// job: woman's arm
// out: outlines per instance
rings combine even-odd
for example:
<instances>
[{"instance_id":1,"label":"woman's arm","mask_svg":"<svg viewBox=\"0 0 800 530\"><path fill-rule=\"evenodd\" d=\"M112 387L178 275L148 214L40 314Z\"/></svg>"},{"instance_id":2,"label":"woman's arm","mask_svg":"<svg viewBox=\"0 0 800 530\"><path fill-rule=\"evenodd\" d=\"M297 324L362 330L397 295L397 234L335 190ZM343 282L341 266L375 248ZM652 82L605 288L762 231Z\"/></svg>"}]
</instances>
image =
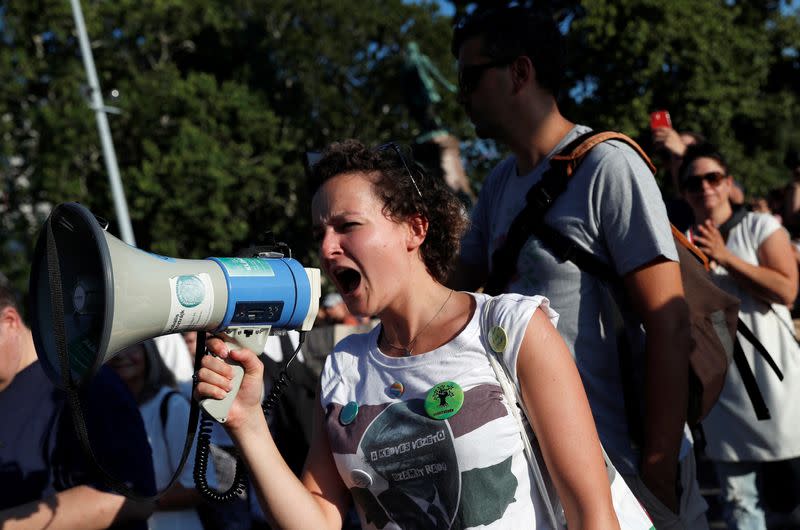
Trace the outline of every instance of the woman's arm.
<instances>
[{"instance_id":1,"label":"woman's arm","mask_svg":"<svg viewBox=\"0 0 800 530\"><path fill-rule=\"evenodd\" d=\"M727 269L740 285L756 296L769 302L779 303L791 307L797 295L798 283L798 269L789 237L785 230L777 230L761 243L757 251L759 265L750 264L732 253L727 247L718 229L710 221L698 227L698 233L695 237L696 244L712 259Z\"/></svg>"},{"instance_id":2,"label":"woman's arm","mask_svg":"<svg viewBox=\"0 0 800 530\"><path fill-rule=\"evenodd\" d=\"M303 483L297 478L286 463L274 443L260 405L263 385L263 364L253 352L244 349L228 352L223 342L215 339L208 342L209 350L223 358L229 357L242 364L245 372L239 392L230 409L225 426L247 466L262 508L271 526L286 529L298 528L339 529L349 501L349 493L339 478L322 424L322 412L318 411L314 436L306 463ZM203 367L198 373L199 380L196 391L196 398L212 397L218 399L223 398L229 386L232 370L223 360L210 355L203 358ZM308 490L314 483L320 486Z\"/></svg>"},{"instance_id":3,"label":"woman's arm","mask_svg":"<svg viewBox=\"0 0 800 530\"><path fill-rule=\"evenodd\" d=\"M584 388L573 359L565 343L543 311L537 310L533 314L521 344L517 365L517 372L523 399L528 409L533 428L540 443L545 461L565 510L568 526L572 529L612 529L619 528L612 502L609 481L605 467L600 443Z\"/></svg>"}]
</instances>

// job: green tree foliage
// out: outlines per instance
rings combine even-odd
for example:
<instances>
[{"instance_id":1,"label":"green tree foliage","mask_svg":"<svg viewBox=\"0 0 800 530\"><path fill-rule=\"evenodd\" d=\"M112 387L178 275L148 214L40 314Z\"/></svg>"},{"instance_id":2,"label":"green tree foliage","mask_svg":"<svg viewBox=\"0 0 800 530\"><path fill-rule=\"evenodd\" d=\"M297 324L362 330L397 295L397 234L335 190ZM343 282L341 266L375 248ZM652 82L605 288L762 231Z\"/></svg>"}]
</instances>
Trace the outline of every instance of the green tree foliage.
<instances>
[{"instance_id":1,"label":"green tree foliage","mask_svg":"<svg viewBox=\"0 0 800 530\"><path fill-rule=\"evenodd\" d=\"M112 2L83 0L83 10L106 103L122 111L109 117L137 244L148 251L188 258L230 254L252 243L262 242L268 229L293 248L296 257L313 262L309 204L303 160L305 150L318 149L338 138L357 137L374 144L391 138L409 143L422 131L407 109L402 82L402 51L408 42L415 41L439 68L454 80L455 73L448 49L451 20L430 3L407 4L399 0L370 0L356 3L333 0L123 0ZM112 222L110 232L117 234L114 211L94 117L85 92L86 80L68 0L0 1L0 119L3 211L0 256L3 270L22 286L37 229L53 203L78 201ZM464 121L453 97L436 108L447 122ZM108 97L112 88L119 91L119 99Z\"/></svg>"},{"instance_id":2,"label":"green tree foliage","mask_svg":"<svg viewBox=\"0 0 800 530\"><path fill-rule=\"evenodd\" d=\"M786 183L788 172L782 163L787 149L800 146L800 133L795 125L800 121L800 60L800 15L785 8L789 3L776 0L582 0L555 0L547 2L565 32L568 69L566 87L560 98L561 109L569 119L599 128L615 129L637 138L659 163L658 153L653 153L647 121L650 110L669 109L676 130L698 132L719 145L730 160L732 172L750 194L763 194ZM459 15L477 8L496 7L496 2L455 2Z\"/></svg>"},{"instance_id":3,"label":"green tree foliage","mask_svg":"<svg viewBox=\"0 0 800 530\"><path fill-rule=\"evenodd\" d=\"M565 111L572 117L604 127L617 128L640 139L649 148L648 112L662 108L670 111L675 129L699 132L720 146L730 160L733 173L751 194L760 194L785 183L788 173L782 163L785 152L793 141L793 124L797 123L797 77L800 69L792 50L798 50L800 28L797 17L782 15L777 2L671 1L639 0L622 2L601 0L584 1L568 29L569 86L575 87L564 103Z\"/></svg>"},{"instance_id":4,"label":"green tree foliage","mask_svg":"<svg viewBox=\"0 0 800 530\"><path fill-rule=\"evenodd\" d=\"M455 80L454 61L449 51L452 21L433 0L350 0L83 0L83 8L106 103L121 109L110 121L137 242L142 249L187 258L229 254L261 239L267 229L291 245L299 259L314 263L303 153L340 138L358 137L375 144L391 139L410 142L424 131L408 108L402 51L413 40L446 77ZM783 184L789 173L781 165L786 148L800 143L798 94L800 90L800 21L776 0L583 0L549 1L567 37L569 70L560 105L571 120L626 132L650 148L647 113L660 107L670 110L676 129L699 131L722 146L738 179L754 194ZM88 106L85 77L69 0L0 1L0 270L23 286L37 231L53 203L78 200L111 222L111 233L118 233L93 111ZM435 110L448 129L470 142L472 130L453 97L446 94ZM475 2L454 2L457 16L477 7ZM110 98L111 89L119 90L120 98Z\"/></svg>"}]
</instances>

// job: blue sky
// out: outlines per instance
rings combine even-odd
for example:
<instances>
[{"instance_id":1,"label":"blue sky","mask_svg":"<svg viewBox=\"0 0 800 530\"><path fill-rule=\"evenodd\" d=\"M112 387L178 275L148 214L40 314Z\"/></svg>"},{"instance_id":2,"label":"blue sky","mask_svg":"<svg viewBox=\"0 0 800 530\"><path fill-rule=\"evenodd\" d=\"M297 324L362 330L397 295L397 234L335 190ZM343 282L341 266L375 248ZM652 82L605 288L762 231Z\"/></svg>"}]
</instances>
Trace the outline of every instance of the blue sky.
<instances>
[{"instance_id":1,"label":"blue sky","mask_svg":"<svg viewBox=\"0 0 800 530\"><path fill-rule=\"evenodd\" d=\"M413 4L427 3L431 3L438 4L442 14L448 16L452 16L455 12L455 8L451 2L447 0L402 0L406 3Z\"/></svg>"},{"instance_id":2,"label":"blue sky","mask_svg":"<svg viewBox=\"0 0 800 530\"><path fill-rule=\"evenodd\" d=\"M452 3L448 1L444 0L436 0L440 7L440 10L444 15L451 16L455 13L455 9Z\"/></svg>"},{"instance_id":3,"label":"blue sky","mask_svg":"<svg viewBox=\"0 0 800 530\"><path fill-rule=\"evenodd\" d=\"M781 0L781 9L784 14L787 14L797 12L800 7L800 0ZM453 4L447 0L433 0L433 2L439 4L441 12L445 15L452 16L455 11ZM411 3L419 2L422 0L405 0Z\"/></svg>"}]
</instances>

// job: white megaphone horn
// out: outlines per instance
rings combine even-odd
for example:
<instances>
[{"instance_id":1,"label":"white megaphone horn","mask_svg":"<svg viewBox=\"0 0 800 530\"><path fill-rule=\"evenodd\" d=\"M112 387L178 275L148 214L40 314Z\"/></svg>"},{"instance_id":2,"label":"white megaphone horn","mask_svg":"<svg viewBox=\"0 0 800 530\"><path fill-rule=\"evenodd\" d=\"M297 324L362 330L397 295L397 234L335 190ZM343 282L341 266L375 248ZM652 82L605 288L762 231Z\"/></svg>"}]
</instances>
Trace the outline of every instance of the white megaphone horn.
<instances>
[{"instance_id":1,"label":"white megaphone horn","mask_svg":"<svg viewBox=\"0 0 800 530\"><path fill-rule=\"evenodd\" d=\"M62 386L61 364L57 347L51 291L62 293L65 341L71 378L81 386L106 362L124 348L152 337L186 331L225 332L238 347L245 347L260 354L272 329L310 330L317 315L320 293L320 269L305 268L293 258L274 255L249 258L225 257L200 260L180 259L155 255L128 245L108 233L89 210L77 203L63 203L54 208L48 221L52 230L61 282L54 289L46 230L42 230L36 245L30 281L31 327L38 356L46 372L56 385ZM235 373L232 389L223 400L205 399L200 405L217 421L223 423L241 382L243 368L232 361Z\"/></svg>"}]
</instances>

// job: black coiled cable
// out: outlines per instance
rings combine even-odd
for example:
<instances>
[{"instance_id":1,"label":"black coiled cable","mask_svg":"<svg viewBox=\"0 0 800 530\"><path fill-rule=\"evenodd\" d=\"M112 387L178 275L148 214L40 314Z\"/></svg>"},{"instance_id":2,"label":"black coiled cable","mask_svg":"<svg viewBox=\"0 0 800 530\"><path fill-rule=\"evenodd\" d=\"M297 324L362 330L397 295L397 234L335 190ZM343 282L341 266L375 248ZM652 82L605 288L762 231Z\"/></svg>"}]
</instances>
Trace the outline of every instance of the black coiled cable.
<instances>
[{"instance_id":1,"label":"black coiled cable","mask_svg":"<svg viewBox=\"0 0 800 530\"><path fill-rule=\"evenodd\" d=\"M269 394L262 404L262 409L266 417L278 403L279 400L284 390L292 380L287 372L288 366L288 362L287 365L280 373L277 380L274 382Z\"/></svg>"},{"instance_id":2,"label":"black coiled cable","mask_svg":"<svg viewBox=\"0 0 800 530\"><path fill-rule=\"evenodd\" d=\"M218 492L208 484L207 480L211 435L214 420L203 410L200 422L193 474L196 488L205 499L216 502L225 502L244 495L247 485L247 476L246 467L242 461L240 456L236 455L236 467L233 481L230 487L224 492ZM262 404L263 412L266 418L277 404L284 390L292 380L287 371L291 364L296 358L305 339L306 332L300 331L298 345L275 381L268 395ZM195 373L199 369L201 356L206 354L205 343L205 337L202 333L198 333L196 351L196 360Z\"/></svg>"}]
</instances>

